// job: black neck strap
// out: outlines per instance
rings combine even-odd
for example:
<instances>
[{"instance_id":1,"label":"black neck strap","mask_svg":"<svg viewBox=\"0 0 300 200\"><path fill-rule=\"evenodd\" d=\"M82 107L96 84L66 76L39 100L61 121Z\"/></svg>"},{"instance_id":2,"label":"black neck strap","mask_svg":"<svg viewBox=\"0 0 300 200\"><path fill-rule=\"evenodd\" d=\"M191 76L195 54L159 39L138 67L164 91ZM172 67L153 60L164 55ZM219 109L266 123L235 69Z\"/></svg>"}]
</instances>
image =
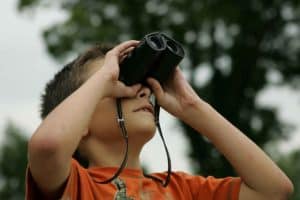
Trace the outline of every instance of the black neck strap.
<instances>
[{"instance_id":1,"label":"black neck strap","mask_svg":"<svg viewBox=\"0 0 300 200\"><path fill-rule=\"evenodd\" d=\"M161 127L159 121L159 117L160 107L156 99L155 100L154 110L155 112L155 122L157 127L159 131L160 136L164 146L167 157L168 164L168 168L167 175L165 181L162 180L154 176L150 175L148 175L144 173L144 176L152 179L159 182L165 187L169 184L170 180L171 172L171 161L169 152L163 135L162 132Z\"/></svg>"},{"instance_id":2,"label":"black neck strap","mask_svg":"<svg viewBox=\"0 0 300 200\"><path fill-rule=\"evenodd\" d=\"M122 134L123 137L125 141L126 146L125 153L123 160L119 168L114 175L110 178L104 181L98 182L100 181L96 181L97 183L104 184L108 183L117 178L125 167L127 162L128 156L128 136L127 131L125 126L125 122L123 116L121 102L121 98L116 99L117 114L117 118ZM159 121L159 117L160 107L156 99L155 101L154 109L155 113L155 121L157 128L158 126L159 133L163 143L167 157L168 163L168 168L167 175L165 181L161 180L161 179L151 175L144 174L145 177L150 178L154 180L159 182L165 187L169 184L170 180L171 172L171 161L168 149L164 138L162 132Z\"/></svg>"},{"instance_id":3,"label":"black neck strap","mask_svg":"<svg viewBox=\"0 0 300 200\"><path fill-rule=\"evenodd\" d=\"M127 131L125 126L125 122L123 117L121 104L121 100L119 97L116 101L117 111L117 119L122 132L123 139L125 140L125 152L123 160L119 168L114 175L110 178L106 180L102 181L96 181L96 182L101 184L105 184L109 183L119 176L122 171L125 167L127 163L128 155L128 136Z\"/></svg>"}]
</instances>

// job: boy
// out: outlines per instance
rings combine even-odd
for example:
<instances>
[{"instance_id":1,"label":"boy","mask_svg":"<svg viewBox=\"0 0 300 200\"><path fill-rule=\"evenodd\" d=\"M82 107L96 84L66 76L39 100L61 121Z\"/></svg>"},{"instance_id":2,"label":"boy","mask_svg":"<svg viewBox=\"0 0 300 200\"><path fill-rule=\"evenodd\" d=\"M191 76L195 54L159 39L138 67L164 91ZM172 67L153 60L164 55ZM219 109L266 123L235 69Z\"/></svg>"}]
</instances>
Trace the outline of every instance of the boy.
<instances>
[{"instance_id":1,"label":"boy","mask_svg":"<svg viewBox=\"0 0 300 200\"><path fill-rule=\"evenodd\" d=\"M29 143L29 166L27 174L27 199L173 199L179 199L262 200L288 199L293 190L293 185L286 175L251 141L198 96L184 78L178 66L171 79L164 88L155 80L150 77L147 81L151 88L139 84L129 87L118 81L119 69L119 62L137 45L139 41L128 41L120 44L106 53L98 48L92 49L65 67L48 85L43 98L42 113L43 121L33 135ZM182 120L209 139L221 153L223 153L239 174L240 178L229 177L221 179L210 177L193 176L182 172L173 172L168 186L164 187L154 180L143 176L139 160L139 155L144 144L152 138L155 132L155 126L152 105L148 102L152 90L160 105L168 112ZM123 97L122 105L129 141L129 155L126 167L119 177L110 183L104 184L98 183L111 177L118 168L123 158L124 144L116 118L115 101L117 97ZM76 150L88 163L88 168L83 168L72 156ZM161 173L155 173L156 177L164 178L167 174Z\"/></svg>"}]
</instances>

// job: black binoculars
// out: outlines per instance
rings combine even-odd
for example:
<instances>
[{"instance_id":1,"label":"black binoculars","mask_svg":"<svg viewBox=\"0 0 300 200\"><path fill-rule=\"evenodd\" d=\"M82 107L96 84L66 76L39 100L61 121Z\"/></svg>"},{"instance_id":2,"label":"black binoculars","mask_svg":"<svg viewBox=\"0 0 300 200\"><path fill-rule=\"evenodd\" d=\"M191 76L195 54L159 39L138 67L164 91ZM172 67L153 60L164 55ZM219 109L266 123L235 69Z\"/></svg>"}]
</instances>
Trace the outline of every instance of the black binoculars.
<instances>
[{"instance_id":1,"label":"black binoculars","mask_svg":"<svg viewBox=\"0 0 300 200\"><path fill-rule=\"evenodd\" d=\"M148 77L152 77L159 81L162 84L168 80L175 68L184 57L184 51L182 47L178 42L164 34L159 32L155 32L146 35L137 46L128 55L120 64L120 71L119 80L130 86L137 83L147 84L145 79Z\"/></svg>"}]
</instances>

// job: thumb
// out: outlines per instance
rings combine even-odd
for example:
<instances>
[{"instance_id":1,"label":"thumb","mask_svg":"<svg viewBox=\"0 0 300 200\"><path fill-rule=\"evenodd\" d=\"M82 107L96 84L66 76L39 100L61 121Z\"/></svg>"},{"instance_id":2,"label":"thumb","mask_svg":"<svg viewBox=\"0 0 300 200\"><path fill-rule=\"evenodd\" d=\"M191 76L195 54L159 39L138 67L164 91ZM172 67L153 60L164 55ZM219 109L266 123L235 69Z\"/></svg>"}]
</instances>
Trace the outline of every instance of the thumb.
<instances>
[{"instance_id":1,"label":"thumb","mask_svg":"<svg viewBox=\"0 0 300 200\"><path fill-rule=\"evenodd\" d=\"M119 85L118 88L119 88L117 93L116 96L119 97L134 97L140 89L143 86L140 84L136 84L132 86L127 86L122 82L118 81L117 85L118 84Z\"/></svg>"},{"instance_id":2,"label":"thumb","mask_svg":"<svg viewBox=\"0 0 300 200\"><path fill-rule=\"evenodd\" d=\"M147 82L150 86L153 91L154 94L158 100L162 98L164 94L163 88L162 87L158 81L156 79L152 78L149 78L148 77Z\"/></svg>"}]
</instances>

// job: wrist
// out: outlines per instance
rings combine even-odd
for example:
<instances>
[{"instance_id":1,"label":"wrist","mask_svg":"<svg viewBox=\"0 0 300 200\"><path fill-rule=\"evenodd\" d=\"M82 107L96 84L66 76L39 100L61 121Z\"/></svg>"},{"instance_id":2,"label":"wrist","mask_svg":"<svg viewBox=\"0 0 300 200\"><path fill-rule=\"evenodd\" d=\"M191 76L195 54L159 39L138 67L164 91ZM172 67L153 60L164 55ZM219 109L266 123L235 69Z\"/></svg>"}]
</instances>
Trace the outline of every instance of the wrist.
<instances>
[{"instance_id":1,"label":"wrist","mask_svg":"<svg viewBox=\"0 0 300 200\"><path fill-rule=\"evenodd\" d=\"M99 99L102 99L111 96L110 93L111 90L108 84L108 83L112 81L110 80L111 78L101 71L101 69L94 74L92 78L95 80L97 85L98 85Z\"/></svg>"},{"instance_id":2,"label":"wrist","mask_svg":"<svg viewBox=\"0 0 300 200\"><path fill-rule=\"evenodd\" d=\"M188 109L185 110L185 116L183 119L183 121L199 133L204 136L210 139L210 140L214 140L215 136L226 129L225 127L227 127L227 123L224 123L224 120L222 116L208 103L200 99L199 101Z\"/></svg>"},{"instance_id":3,"label":"wrist","mask_svg":"<svg viewBox=\"0 0 300 200\"><path fill-rule=\"evenodd\" d=\"M181 119L186 123L190 125L193 125L191 124L194 119L202 119L203 115L204 117L205 109L209 106L210 106L209 104L200 98L198 98L188 102L182 111L182 116L179 118ZM201 118L198 118L199 117Z\"/></svg>"}]
</instances>

